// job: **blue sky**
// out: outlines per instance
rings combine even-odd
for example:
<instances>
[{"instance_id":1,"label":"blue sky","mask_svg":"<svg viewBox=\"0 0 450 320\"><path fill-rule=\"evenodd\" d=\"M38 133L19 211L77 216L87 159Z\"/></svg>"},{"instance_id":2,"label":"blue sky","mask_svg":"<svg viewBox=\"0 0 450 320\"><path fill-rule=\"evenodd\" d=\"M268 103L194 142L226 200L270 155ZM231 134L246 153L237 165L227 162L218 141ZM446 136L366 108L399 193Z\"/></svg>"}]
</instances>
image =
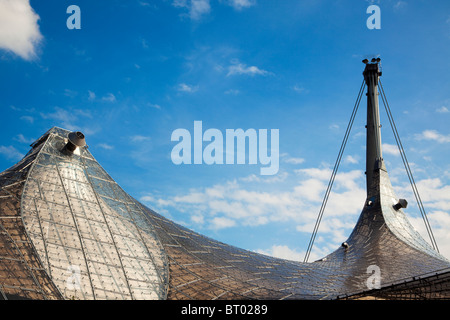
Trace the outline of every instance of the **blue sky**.
<instances>
[{"instance_id":1,"label":"blue sky","mask_svg":"<svg viewBox=\"0 0 450 320\"><path fill-rule=\"evenodd\" d=\"M381 56L383 69L382 82L441 252L450 258L450 125L449 75L450 5L449 1L395 0L366 1L220 0L73 0L69 1L31 0L0 0L0 127L0 170L4 170L19 160L29 149L29 144L53 126L84 132L91 152L100 163L127 192L158 212L198 232L239 247L285 258L302 260L362 80L363 58L374 55ZM169 157L175 144L170 138L174 129L183 128L193 133L194 121L202 121L203 129L214 128L224 133L228 129L279 129L279 173L271 176L260 176L260 165L174 165ZM347 239L359 215L365 199L365 105L363 101L357 116L311 258L319 258L331 252ZM415 227L428 239L403 168L384 109L380 105L385 159L397 194L410 202L407 213ZM81 29L68 29L66 8L73 3L81 8ZM378 5L381 13L381 29L368 30L366 9L373 4Z\"/></svg>"}]
</instances>

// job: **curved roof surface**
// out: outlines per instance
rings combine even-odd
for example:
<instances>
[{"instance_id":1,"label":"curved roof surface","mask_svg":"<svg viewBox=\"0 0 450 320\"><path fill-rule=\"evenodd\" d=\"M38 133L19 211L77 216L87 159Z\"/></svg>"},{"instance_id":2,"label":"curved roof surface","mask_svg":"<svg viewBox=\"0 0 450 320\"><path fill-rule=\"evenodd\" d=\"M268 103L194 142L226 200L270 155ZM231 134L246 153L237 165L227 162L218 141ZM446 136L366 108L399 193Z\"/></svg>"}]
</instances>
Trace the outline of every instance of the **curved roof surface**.
<instances>
[{"instance_id":1,"label":"curved roof surface","mask_svg":"<svg viewBox=\"0 0 450 320\"><path fill-rule=\"evenodd\" d=\"M393 191L384 165L376 172L360 217L346 244L319 261L306 263L284 260L259 254L227 245L194 232L169 220L146 207L126 193L108 174L85 147L79 147L72 156L64 151L69 131L54 127L34 143L31 150L19 163L0 174L0 297L7 299L19 298L42 299L331 299L364 292L374 286L383 288L401 280L432 273L448 272L450 262L430 247L412 227L401 209L395 211L394 206L398 201ZM373 282L374 273L379 277Z\"/></svg>"}]
</instances>

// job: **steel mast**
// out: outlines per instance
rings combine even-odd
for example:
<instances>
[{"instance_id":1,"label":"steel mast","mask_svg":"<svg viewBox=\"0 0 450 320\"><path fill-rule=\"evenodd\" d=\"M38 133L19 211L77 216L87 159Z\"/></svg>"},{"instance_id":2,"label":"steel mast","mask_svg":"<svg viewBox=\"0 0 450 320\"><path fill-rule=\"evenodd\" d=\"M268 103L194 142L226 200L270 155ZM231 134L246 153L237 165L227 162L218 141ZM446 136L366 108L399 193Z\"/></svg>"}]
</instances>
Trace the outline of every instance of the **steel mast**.
<instances>
[{"instance_id":1,"label":"steel mast","mask_svg":"<svg viewBox=\"0 0 450 320\"><path fill-rule=\"evenodd\" d=\"M369 196L369 190L373 182L374 172L382 168L383 164L381 141L381 134L380 129L381 127L379 113L378 90L378 80L382 73L379 62L380 62L380 58L373 58L370 64L367 59L363 60L366 65L365 69L363 73L367 88L367 123L366 127L367 131L366 138L366 179L367 193Z\"/></svg>"}]
</instances>

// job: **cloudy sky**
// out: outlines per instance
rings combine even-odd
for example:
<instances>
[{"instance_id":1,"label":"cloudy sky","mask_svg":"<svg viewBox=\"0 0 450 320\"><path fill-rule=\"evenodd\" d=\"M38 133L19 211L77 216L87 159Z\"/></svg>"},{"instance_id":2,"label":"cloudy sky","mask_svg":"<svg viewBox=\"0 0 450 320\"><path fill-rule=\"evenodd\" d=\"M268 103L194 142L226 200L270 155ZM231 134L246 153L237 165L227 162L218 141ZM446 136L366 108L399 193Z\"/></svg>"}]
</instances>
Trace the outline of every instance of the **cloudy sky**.
<instances>
[{"instance_id":1,"label":"cloudy sky","mask_svg":"<svg viewBox=\"0 0 450 320\"><path fill-rule=\"evenodd\" d=\"M135 198L169 218L205 235L239 247L289 259L302 260L362 81L363 58L380 55L382 61L382 82L421 196L441 252L450 259L450 85L449 80L450 2L434 0L381 0L377 1L329 0L306 1L298 0L75 0L68 1L31 0L0 0L0 171L10 167L29 150L29 144L53 126L84 132L91 152L116 181ZM279 130L279 171L273 175L260 175L261 164L174 164L170 154L177 143L170 139L175 129L185 129L194 135L194 121L202 121L203 131L214 128L225 136L226 129ZM354 124L310 260L322 257L334 250L348 237L361 211L365 198L365 106L363 102ZM384 110L381 105L384 156L397 194L409 201L407 213L414 226L428 239ZM369 29L367 8L373 4L380 7L381 29ZM73 4L80 6L80 29L69 29L66 24L72 13L66 9Z\"/></svg>"}]
</instances>

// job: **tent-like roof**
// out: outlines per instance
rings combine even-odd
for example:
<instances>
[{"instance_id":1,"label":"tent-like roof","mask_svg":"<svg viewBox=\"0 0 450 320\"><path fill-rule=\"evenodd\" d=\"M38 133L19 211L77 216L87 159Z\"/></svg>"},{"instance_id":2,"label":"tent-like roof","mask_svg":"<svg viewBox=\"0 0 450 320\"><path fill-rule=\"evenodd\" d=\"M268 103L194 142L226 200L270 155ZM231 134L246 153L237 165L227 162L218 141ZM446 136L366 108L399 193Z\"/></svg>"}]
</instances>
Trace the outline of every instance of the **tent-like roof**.
<instances>
[{"instance_id":1,"label":"tent-like roof","mask_svg":"<svg viewBox=\"0 0 450 320\"><path fill-rule=\"evenodd\" d=\"M106 172L83 144L67 149L74 134L55 126L33 143L30 152L17 164L0 174L0 298L11 299L309 299L360 298L366 296L406 298L449 298L450 262L431 247L411 226L393 191L384 162L377 158L378 164L373 172L361 215L353 231L345 243L323 259L309 263L284 260L237 248L206 237L177 224L146 207L126 193Z\"/></svg>"}]
</instances>

